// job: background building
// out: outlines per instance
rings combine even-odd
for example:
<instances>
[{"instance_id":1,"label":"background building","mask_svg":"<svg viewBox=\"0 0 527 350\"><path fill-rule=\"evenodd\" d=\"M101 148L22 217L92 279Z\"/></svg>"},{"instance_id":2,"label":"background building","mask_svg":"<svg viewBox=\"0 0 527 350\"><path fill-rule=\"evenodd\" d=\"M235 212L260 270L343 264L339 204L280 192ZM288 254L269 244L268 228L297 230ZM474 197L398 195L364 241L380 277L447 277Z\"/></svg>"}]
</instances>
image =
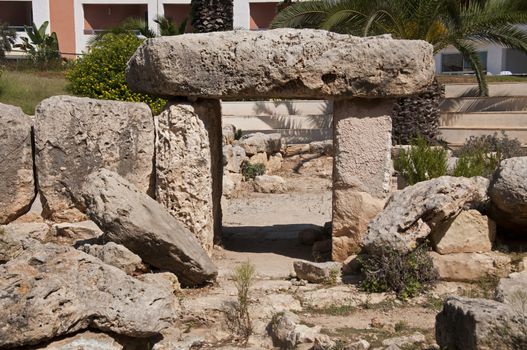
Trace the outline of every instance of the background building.
<instances>
[{"instance_id":1,"label":"background building","mask_svg":"<svg viewBox=\"0 0 527 350\"><path fill-rule=\"evenodd\" d=\"M190 0L7 0L0 0L0 22L6 22L17 29L19 36L24 36L24 25L29 25L34 21L38 26L45 21L51 22L48 30L55 31L58 36L60 49L64 56L69 57L84 52L89 39L93 34L117 25L129 17L141 18L148 22L151 28L156 29L154 19L158 16L164 16L171 19L177 23L181 23L190 13ZM234 0L234 27L238 29L262 30L268 28L275 15L279 0ZM515 74L527 74L527 55L515 50L509 49L496 45L479 45L480 56L488 73L496 75L506 71ZM454 48L448 48L436 55L436 71L440 74L462 74L471 72L470 66ZM527 25L523 27L527 30Z\"/></svg>"}]
</instances>

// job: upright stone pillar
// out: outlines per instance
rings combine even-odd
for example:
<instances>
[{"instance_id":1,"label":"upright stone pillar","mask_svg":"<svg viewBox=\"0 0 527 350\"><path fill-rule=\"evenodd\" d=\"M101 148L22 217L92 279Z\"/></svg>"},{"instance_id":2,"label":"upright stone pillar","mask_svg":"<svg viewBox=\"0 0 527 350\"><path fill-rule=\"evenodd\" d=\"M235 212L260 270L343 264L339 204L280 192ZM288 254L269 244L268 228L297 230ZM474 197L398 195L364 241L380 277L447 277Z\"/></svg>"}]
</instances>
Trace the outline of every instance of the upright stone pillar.
<instances>
[{"instance_id":1,"label":"upright stone pillar","mask_svg":"<svg viewBox=\"0 0 527 350\"><path fill-rule=\"evenodd\" d=\"M156 119L156 199L168 209L170 213L186 226L198 239L205 250L210 254L212 251L215 229L221 230L221 173L217 174L221 167L221 108L218 100L199 100L195 102L182 101L172 101L167 107Z\"/></svg>"},{"instance_id":2,"label":"upright stone pillar","mask_svg":"<svg viewBox=\"0 0 527 350\"><path fill-rule=\"evenodd\" d=\"M333 238L332 257L334 261L343 261L350 255L358 251L369 222L383 207L386 198L389 192L391 176L391 114L393 107L393 99L347 99L334 101L334 146L333 193L332 234Z\"/></svg>"}]
</instances>

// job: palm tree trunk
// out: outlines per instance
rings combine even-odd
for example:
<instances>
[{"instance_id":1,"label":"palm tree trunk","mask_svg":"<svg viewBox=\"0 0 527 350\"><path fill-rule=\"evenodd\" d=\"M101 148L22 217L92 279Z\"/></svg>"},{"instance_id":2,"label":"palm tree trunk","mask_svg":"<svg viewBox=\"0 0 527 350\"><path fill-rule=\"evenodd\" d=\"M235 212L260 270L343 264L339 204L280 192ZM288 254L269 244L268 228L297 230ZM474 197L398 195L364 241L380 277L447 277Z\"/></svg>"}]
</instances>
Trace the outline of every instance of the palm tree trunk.
<instances>
[{"instance_id":1,"label":"palm tree trunk","mask_svg":"<svg viewBox=\"0 0 527 350\"><path fill-rule=\"evenodd\" d=\"M191 0L191 23L194 32L203 33L218 31L225 31L233 29L233 0Z\"/></svg>"},{"instance_id":2,"label":"palm tree trunk","mask_svg":"<svg viewBox=\"0 0 527 350\"><path fill-rule=\"evenodd\" d=\"M444 96L444 86L440 84L436 79L425 92L414 96L398 98L394 106L394 110L392 116L393 127L392 132L392 139L394 144L410 144L413 139L420 135L431 142L437 141L440 113L439 103Z\"/></svg>"}]
</instances>

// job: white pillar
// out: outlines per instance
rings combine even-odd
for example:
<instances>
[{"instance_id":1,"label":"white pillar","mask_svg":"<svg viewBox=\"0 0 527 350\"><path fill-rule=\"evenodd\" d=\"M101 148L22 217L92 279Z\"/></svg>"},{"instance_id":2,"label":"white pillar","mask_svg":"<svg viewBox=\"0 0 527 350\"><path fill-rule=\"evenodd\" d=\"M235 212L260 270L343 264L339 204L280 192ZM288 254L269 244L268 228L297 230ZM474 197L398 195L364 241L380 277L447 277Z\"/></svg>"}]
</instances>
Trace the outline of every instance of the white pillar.
<instances>
[{"instance_id":1,"label":"white pillar","mask_svg":"<svg viewBox=\"0 0 527 350\"><path fill-rule=\"evenodd\" d=\"M250 29L250 8L248 0L234 0L233 15L233 27L236 29L242 28L245 29Z\"/></svg>"},{"instance_id":2,"label":"white pillar","mask_svg":"<svg viewBox=\"0 0 527 350\"><path fill-rule=\"evenodd\" d=\"M50 21L50 16L49 1L47 0L33 0L32 3L32 11L33 21L37 27L37 28L41 26L45 21ZM47 31L49 34L50 30L50 25L48 25Z\"/></svg>"}]
</instances>

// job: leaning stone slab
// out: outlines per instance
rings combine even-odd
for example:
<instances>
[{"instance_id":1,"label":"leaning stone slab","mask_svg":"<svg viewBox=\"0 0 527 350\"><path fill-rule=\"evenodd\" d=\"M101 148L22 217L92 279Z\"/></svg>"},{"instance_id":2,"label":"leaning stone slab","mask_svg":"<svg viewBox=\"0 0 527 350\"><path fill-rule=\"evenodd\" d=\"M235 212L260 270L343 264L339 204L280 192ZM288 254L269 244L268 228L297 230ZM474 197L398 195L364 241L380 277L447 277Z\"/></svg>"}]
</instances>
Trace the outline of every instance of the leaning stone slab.
<instances>
[{"instance_id":1,"label":"leaning stone slab","mask_svg":"<svg viewBox=\"0 0 527 350\"><path fill-rule=\"evenodd\" d=\"M0 194L0 224L5 224L14 220L28 211L36 194L33 169L32 133L31 129L33 123L32 119L28 116L18 107L7 105L0 103Z\"/></svg>"},{"instance_id":2,"label":"leaning stone slab","mask_svg":"<svg viewBox=\"0 0 527 350\"><path fill-rule=\"evenodd\" d=\"M177 313L172 291L147 284L133 278L117 268L105 264L98 259L73 248L51 244L37 246L15 259L0 266L0 328L2 332L0 339L0 347L5 348L36 344L60 336L77 332L88 327L134 337L148 337L157 335L163 329L171 325Z\"/></svg>"},{"instance_id":3,"label":"leaning stone slab","mask_svg":"<svg viewBox=\"0 0 527 350\"><path fill-rule=\"evenodd\" d=\"M488 201L487 190L489 183L487 179L480 177L467 178L444 176L432 180L421 182L395 193L389 200L385 208L370 224L363 243L366 250L370 252L375 252L387 247L403 253L413 250L419 242L425 240L431 232L437 226L455 217L463 210L485 208Z\"/></svg>"},{"instance_id":4,"label":"leaning stone slab","mask_svg":"<svg viewBox=\"0 0 527 350\"><path fill-rule=\"evenodd\" d=\"M512 231L518 234L525 234L527 230L527 157L518 157L503 160L494 175L489 190L489 195L491 199L491 209L490 214L497 222L501 226L509 231Z\"/></svg>"},{"instance_id":5,"label":"leaning stone slab","mask_svg":"<svg viewBox=\"0 0 527 350\"><path fill-rule=\"evenodd\" d=\"M518 340L523 339L525 343L525 323L524 316L520 315L509 305L490 300L459 297L450 297L444 302L443 309L436 317L436 340L441 349L484 350L513 349L520 344Z\"/></svg>"},{"instance_id":6,"label":"leaning stone slab","mask_svg":"<svg viewBox=\"0 0 527 350\"><path fill-rule=\"evenodd\" d=\"M68 96L54 96L43 101L36 107L35 136L36 158L39 186L44 212L47 217L59 222L70 221L81 221L85 218L73 205L69 192L78 187L85 176L101 168L105 168L115 171L132 183L143 193L151 193L154 150L154 123L150 109L146 104L114 101L108 101Z\"/></svg>"},{"instance_id":7,"label":"leaning stone slab","mask_svg":"<svg viewBox=\"0 0 527 350\"><path fill-rule=\"evenodd\" d=\"M139 256L147 263L156 267L176 274L182 284L187 285L197 285L212 281L217 277L217 269L192 233L177 220L160 204L138 190L130 183L116 173L102 169L89 175L76 196L79 205L86 208L86 213L105 233L103 239L121 244Z\"/></svg>"},{"instance_id":8,"label":"leaning stone slab","mask_svg":"<svg viewBox=\"0 0 527 350\"><path fill-rule=\"evenodd\" d=\"M147 271L146 267L139 256L133 253L125 247L119 244L113 242L109 242L103 245L97 245L85 244L77 248L78 249L99 259L105 263L116 267L124 271L126 274L131 275Z\"/></svg>"},{"instance_id":9,"label":"leaning stone slab","mask_svg":"<svg viewBox=\"0 0 527 350\"><path fill-rule=\"evenodd\" d=\"M363 38L310 29L277 29L266 31L234 31L164 37L146 40L130 60L126 72L126 81L132 89L160 95L187 96L222 99L259 98L321 98L336 97L340 98L401 96L415 93L425 89L432 81L434 74L433 47L424 41L394 40L387 36Z\"/></svg>"}]
</instances>

